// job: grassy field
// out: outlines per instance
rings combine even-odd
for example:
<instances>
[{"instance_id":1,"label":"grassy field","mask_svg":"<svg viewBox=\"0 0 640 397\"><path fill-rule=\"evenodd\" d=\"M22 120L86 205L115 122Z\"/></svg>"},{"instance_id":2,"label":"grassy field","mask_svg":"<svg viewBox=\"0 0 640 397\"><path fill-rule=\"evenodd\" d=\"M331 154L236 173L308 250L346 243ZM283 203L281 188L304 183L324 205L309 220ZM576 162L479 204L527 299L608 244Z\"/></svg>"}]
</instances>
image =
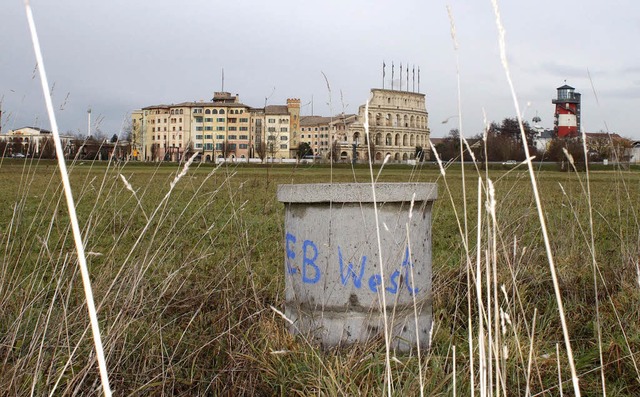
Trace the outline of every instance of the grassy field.
<instances>
[{"instance_id":1,"label":"grassy field","mask_svg":"<svg viewBox=\"0 0 640 397\"><path fill-rule=\"evenodd\" d=\"M170 183L182 168L176 165L72 163L70 172L91 275L113 395L386 395L384 339L325 352L288 332L285 320L270 307L282 309L284 300L283 206L275 198L276 185L292 183L371 181L367 166L216 166L194 164L170 191ZM556 395L573 393L554 290L529 177L525 168L480 170L466 167L467 233L464 229L463 183L459 164L448 168L444 177L436 167L385 166L378 181L438 182L440 195L433 208L433 278L434 326L432 348L422 356L421 367L415 354L391 355L392 395L453 395L470 395L472 382L479 389L478 350L478 320L481 316L492 329L493 377L499 380L490 385L510 395ZM0 164L0 395L100 395L100 383L79 271L58 170L53 162L4 159ZM547 166L537 174L582 395L602 394L603 384L609 396L640 395L640 274L638 267L640 243L640 174L636 171L601 170L590 173L560 173ZM489 178L495 187L495 222L486 211L487 189L482 192L481 245L477 247L477 188L479 177L486 188ZM476 305L475 281L479 276L483 291L498 299L486 305ZM481 273L476 273L476 252L479 248ZM469 240L468 262L463 242ZM471 325L473 350L468 346ZM590 182L591 204L586 194Z\"/></svg>"}]
</instances>

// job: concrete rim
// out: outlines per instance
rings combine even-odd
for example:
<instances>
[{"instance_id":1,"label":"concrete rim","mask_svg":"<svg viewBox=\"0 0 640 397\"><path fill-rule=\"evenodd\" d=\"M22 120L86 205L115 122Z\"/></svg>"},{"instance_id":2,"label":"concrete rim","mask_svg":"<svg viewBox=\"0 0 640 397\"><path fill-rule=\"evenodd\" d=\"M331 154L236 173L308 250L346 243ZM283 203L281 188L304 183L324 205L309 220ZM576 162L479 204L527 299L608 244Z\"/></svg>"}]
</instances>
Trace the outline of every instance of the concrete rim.
<instances>
[{"instance_id":1,"label":"concrete rim","mask_svg":"<svg viewBox=\"0 0 640 397\"><path fill-rule=\"evenodd\" d=\"M294 184L278 185L277 192L277 197L280 202L287 203L320 203L324 202L345 203L373 203L373 195L370 183L317 183L315 184ZM434 201L437 197L437 184L433 183L385 183L375 183L376 200L381 203L388 202L410 202L415 196L415 202Z\"/></svg>"}]
</instances>

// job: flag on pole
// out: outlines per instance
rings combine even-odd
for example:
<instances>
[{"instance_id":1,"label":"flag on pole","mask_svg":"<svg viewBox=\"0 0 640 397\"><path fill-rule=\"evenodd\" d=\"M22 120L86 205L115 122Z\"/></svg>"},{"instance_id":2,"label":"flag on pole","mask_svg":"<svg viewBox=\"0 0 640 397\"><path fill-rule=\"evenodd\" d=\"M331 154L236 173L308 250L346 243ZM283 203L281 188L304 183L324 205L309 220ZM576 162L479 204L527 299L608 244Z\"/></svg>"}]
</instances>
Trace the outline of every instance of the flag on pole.
<instances>
[{"instance_id":1,"label":"flag on pole","mask_svg":"<svg viewBox=\"0 0 640 397\"><path fill-rule=\"evenodd\" d=\"M413 65L412 74L412 91L415 92L415 65Z\"/></svg>"},{"instance_id":2,"label":"flag on pole","mask_svg":"<svg viewBox=\"0 0 640 397\"><path fill-rule=\"evenodd\" d=\"M394 64L392 60L392 73L391 86L391 90L393 90L394 86Z\"/></svg>"},{"instance_id":3,"label":"flag on pole","mask_svg":"<svg viewBox=\"0 0 640 397\"><path fill-rule=\"evenodd\" d=\"M385 69L386 65L384 61L383 62L383 78L382 87L384 90L385 80Z\"/></svg>"}]
</instances>

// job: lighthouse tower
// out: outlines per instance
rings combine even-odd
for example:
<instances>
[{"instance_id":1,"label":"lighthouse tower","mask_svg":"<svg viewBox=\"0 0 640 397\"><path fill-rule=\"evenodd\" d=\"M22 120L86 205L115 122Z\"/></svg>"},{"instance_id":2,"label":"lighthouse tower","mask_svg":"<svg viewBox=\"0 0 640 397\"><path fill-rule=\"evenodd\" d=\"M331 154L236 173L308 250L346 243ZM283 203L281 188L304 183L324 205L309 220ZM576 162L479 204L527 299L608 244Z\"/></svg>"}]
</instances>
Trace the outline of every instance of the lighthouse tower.
<instances>
[{"instance_id":1,"label":"lighthouse tower","mask_svg":"<svg viewBox=\"0 0 640 397\"><path fill-rule=\"evenodd\" d=\"M551 103L555 104L554 123L554 129L557 137L565 138L566 137L573 137L577 136L580 130L581 94L576 92L574 88L565 84L557 89L557 99L553 99Z\"/></svg>"}]
</instances>

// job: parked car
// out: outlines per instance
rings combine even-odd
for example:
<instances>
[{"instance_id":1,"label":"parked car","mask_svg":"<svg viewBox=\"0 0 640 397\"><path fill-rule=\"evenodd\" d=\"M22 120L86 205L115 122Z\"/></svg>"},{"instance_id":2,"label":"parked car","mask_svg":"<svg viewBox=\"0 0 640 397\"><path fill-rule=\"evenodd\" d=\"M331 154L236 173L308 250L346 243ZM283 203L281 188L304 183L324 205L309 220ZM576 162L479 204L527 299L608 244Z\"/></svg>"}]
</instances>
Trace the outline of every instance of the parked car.
<instances>
[{"instance_id":1,"label":"parked car","mask_svg":"<svg viewBox=\"0 0 640 397\"><path fill-rule=\"evenodd\" d=\"M508 160L504 162L502 162L502 165L515 165L518 163L514 160Z\"/></svg>"},{"instance_id":2,"label":"parked car","mask_svg":"<svg viewBox=\"0 0 640 397\"><path fill-rule=\"evenodd\" d=\"M15 153L11 156L14 158L25 158L25 155L21 153Z\"/></svg>"}]
</instances>

